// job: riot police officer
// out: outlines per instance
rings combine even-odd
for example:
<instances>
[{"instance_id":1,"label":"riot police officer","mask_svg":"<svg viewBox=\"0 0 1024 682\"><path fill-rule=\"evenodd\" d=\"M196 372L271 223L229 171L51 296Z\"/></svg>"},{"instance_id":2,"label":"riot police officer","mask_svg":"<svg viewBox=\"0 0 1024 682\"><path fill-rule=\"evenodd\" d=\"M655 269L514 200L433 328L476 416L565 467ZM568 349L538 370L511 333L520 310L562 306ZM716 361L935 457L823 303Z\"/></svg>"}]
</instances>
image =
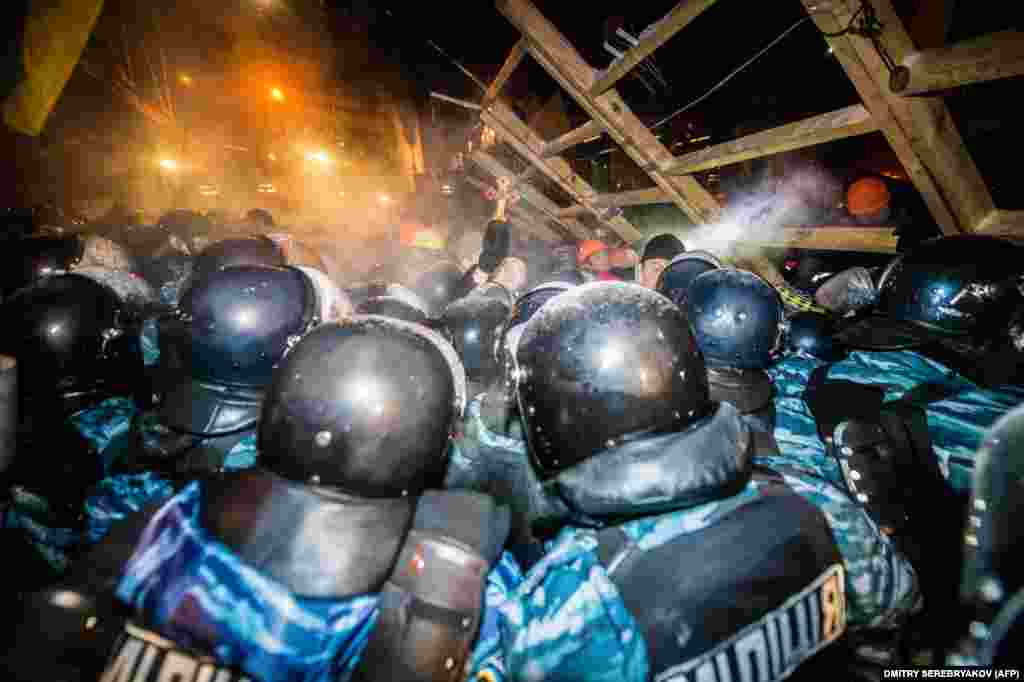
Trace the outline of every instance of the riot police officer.
<instances>
[{"instance_id":1,"label":"riot police officer","mask_svg":"<svg viewBox=\"0 0 1024 682\"><path fill-rule=\"evenodd\" d=\"M646 680L669 674L698 679L720 679L718 671L727 665L756 666L759 679L779 679L845 631L842 563L823 515L803 499L766 479L752 479L750 432L732 405L709 400L705 365L682 312L659 294L633 283L595 283L567 291L550 300L527 323L517 347L515 393L524 422L531 461L548 495L561 505L562 530L544 558L529 571L522 585L501 608L501 636L476 671L478 679L597 679ZM802 617L793 610L812 609L814 625L801 643L789 640L782 656L753 656L742 653L770 645L778 623Z\"/></svg>"},{"instance_id":2,"label":"riot police officer","mask_svg":"<svg viewBox=\"0 0 1024 682\"><path fill-rule=\"evenodd\" d=\"M294 346L275 375L260 422L261 467L194 482L157 510L131 522L130 543L116 529L103 562L119 553L120 568L113 580L117 598L132 611L124 624L106 594L91 592L96 583L78 575L35 600L51 617L75 624L50 657L80 660L99 629L120 631L107 667L107 675L173 674L260 679L458 679L481 630L489 583L506 592L505 576L515 576L514 566L493 571L507 532L507 513L480 494L431 492L444 474L448 438L466 399L450 348L431 330L388 318L370 316L318 327ZM47 628L26 628L21 637L27 647L46 638Z\"/></svg>"}]
</instances>

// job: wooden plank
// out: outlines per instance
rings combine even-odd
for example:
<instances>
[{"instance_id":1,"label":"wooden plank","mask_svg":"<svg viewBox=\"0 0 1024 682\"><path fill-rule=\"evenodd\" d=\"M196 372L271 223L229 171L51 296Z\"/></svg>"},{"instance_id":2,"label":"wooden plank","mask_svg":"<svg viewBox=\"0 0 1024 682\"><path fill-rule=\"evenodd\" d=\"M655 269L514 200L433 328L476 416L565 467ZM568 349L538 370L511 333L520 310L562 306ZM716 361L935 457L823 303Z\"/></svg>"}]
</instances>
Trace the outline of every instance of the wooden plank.
<instances>
[{"instance_id":1,"label":"wooden plank","mask_svg":"<svg viewBox=\"0 0 1024 682\"><path fill-rule=\"evenodd\" d=\"M968 84L1016 76L1024 74L1024 32L1009 30L987 35L945 47L912 52L904 57L901 65L893 74L890 80L891 90L904 96L914 96L948 90Z\"/></svg>"},{"instance_id":2,"label":"wooden plank","mask_svg":"<svg viewBox=\"0 0 1024 682\"><path fill-rule=\"evenodd\" d=\"M623 56L612 63L609 67L590 87L589 94L594 97L599 96L611 89L636 66L703 12L714 4L716 0L682 0L663 18L651 25L640 34L638 44L628 50Z\"/></svg>"},{"instance_id":3,"label":"wooden plank","mask_svg":"<svg viewBox=\"0 0 1024 682\"><path fill-rule=\"evenodd\" d=\"M990 194L960 136L944 103L938 98L906 98L892 93L888 88L889 72L870 41L849 34L826 38L834 53L928 207L941 230L946 234L960 233L983 220L994 208ZM889 0L870 0L883 27L880 40L893 59L898 62L914 48ZM846 27L860 6L860 0L833 0L829 5L821 5L818 0L801 0L819 29L827 33L834 33Z\"/></svg>"},{"instance_id":4,"label":"wooden plank","mask_svg":"<svg viewBox=\"0 0 1024 682\"><path fill-rule=\"evenodd\" d=\"M540 137L508 107L500 103L493 106L482 114L484 121L498 132L509 145L536 167L574 199L593 213L602 224L610 228L626 241L631 242L641 237L642 233L621 215L604 219L599 216L600 209L591 206L591 199L598 194L585 179L575 173L566 161L560 157L545 159L539 157L544 144Z\"/></svg>"},{"instance_id":5,"label":"wooden plank","mask_svg":"<svg viewBox=\"0 0 1024 682\"><path fill-rule=\"evenodd\" d=\"M752 246L789 247L822 250L847 251L883 253L897 253L896 246L897 238L892 227L815 226L817 227L785 227L780 230L769 230L762 236L753 231L744 235L742 244Z\"/></svg>"},{"instance_id":6,"label":"wooden plank","mask_svg":"<svg viewBox=\"0 0 1024 682\"><path fill-rule=\"evenodd\" d=\"M665 192L660 187L653 187L623 192L597 195L591 203L597 208L620 207L666 203L671 203ZM562 217L575 217L590 212L585 206L577 205L562 210L558 213Z\"/></svg>"},{"instance_id":7,"label":"wooden plank","mask_svg":"<svg viewBox=\"0 0 1024 682\"><path fill-rule=\"evenodd\" d=\"M998 236L1006 236L1024 240L1024 211L1008 211L996 209L973 229L977 233Z\"/></svg>"},{"instance_id":8,"label":"wooden plank","mask_svg":"<svg viewBox=\"0 0 1024 682\"><path fill-rule=\"evenodd\" d=\"M496 100L500 92L527 52L525 38L520 38L513 47L492 83L489 85L481 102L481 107L485 108L489 106L492 102Z\"/></svg>"},{"instance_id":9,"label":"wooden plank","mask_svg":"<svg viewBox=\"0 0 1024 682\"><path fill-rule=\"evenodd\" d=\"M586 239L591 237L589 231L578 221L570 218L566 219L558 217L559 206L534 187L528 183L523 183L516 188L525 200L551 219L563 226L572 234L579 239ZM511 180L515 178L516 174L502 165L499 161L483 151L477 151L470 155L469 159L489 174L495 177L506 177Z\"/></svg>"},{"instance_id":10,"label":"wooden plank","mask_svg":"<svg viewBox=\"0 0 1024 682\"><path fill-rule=\"evenodd\" d=\"M672 155L639 120L614 89L595 98L588 94L596 79L594 71L559 32L536 8L529 0L495 0L498 8L529 40L529 51L534 58L624 150L695 224L715 222L720 213L720 207L713 197L691 176L667 176L660 172L660 167L673 159Z\"/></svg>"},{"instance_id":11,"label":"wooden plank","mask_svg":"<svg viewBox=\"0 0 1024 682\"><path fill-rule=\"evenodd\" d=\"M471 102L450 96L434 91L430 91L429 96L432 98L451 103L464 108L478 111L481 109L481 105Z\"/></svg>"},{"instance_id":12,"label":"wooden plank","mask_svg":"<svg viewBox=\"0 0 1024 682\"><path fill-rule=\"evenodd\" d=\"M661 168L665 174L687 174L771 155L877 131L878 127L867 110L859 104L753 134L677 157Z\"/></svg>"},{"instance_id":13,"label":"wooden plank","mask_svg":"<svg viewBox=\"0 0 1024 682\"><path fill-rule=\"evenodd\" d=\"M592 120L556 138L545 144L540 154L541 158L548 158L559 155L564 151L577 145L586 142L595 137L600 137L603 133L602 127Z\"/></svg>"},{"instance_id":14,"label":"wooden plank","mask_svg":"<svg viewBox=\"0 0 1024 682\"><path fill-rule=\"evenodd\" d=\"M547 241L561 241L561 237L544 224L542 220L537 220L528 212L517 206L512 206L509 210L509 221L511 224L521 226L528 231ZM467 175L465 178L466 182L480 191L486 191L494 188L482 181Z\"/></svg>"}]
</instances>

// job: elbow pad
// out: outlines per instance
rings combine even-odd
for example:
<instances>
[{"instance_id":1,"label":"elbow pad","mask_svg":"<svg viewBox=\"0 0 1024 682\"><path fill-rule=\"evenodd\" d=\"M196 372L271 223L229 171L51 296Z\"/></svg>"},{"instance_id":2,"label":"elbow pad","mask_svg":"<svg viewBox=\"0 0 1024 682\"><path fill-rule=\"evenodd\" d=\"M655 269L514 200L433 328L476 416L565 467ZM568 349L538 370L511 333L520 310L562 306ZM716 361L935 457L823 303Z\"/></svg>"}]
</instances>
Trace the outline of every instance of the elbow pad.
<instances>
[{"instance_id":1,"label":"elbow pad","mask_svg":"<svg viewBox=\"0 0 1024 682\"><path fill-rule=\"evenodd\" d=\"M391 575L381 592L379 618L353 678L359 680L457 681L465 677L464 668L479 630L487 574L500 555L509 531L510 518L507 508L498 506L490 497L470 492L432 492L425 493L419 502L416 515Z\"/></svg>"}]
</instances>

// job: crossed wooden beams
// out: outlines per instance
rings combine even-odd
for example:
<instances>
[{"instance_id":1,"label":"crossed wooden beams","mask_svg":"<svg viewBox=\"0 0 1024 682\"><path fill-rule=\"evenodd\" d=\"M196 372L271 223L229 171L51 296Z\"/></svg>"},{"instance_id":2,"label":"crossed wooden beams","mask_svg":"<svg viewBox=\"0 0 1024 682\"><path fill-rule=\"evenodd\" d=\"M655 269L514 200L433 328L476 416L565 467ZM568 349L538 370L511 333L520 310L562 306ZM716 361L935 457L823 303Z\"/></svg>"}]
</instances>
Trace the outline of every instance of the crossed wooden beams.
<instances>
[{"instance_id":1,"label":"crossed wooden beams","mask_svg":"<svg viewBox=\"0 0 1024 682\"><path fill-rule=\"evenodd\" d=\"M589 66L561 33L527 0L496 0L496 7L522 34L481 101L481 119L518 153L578 202L575 206L560 209L538 191L523 191L524 198L544 215L582 238L586 231L576 218L590 213L629 242L641 234L627 219L608 209L650 203L675 203L695 224L714 223L721 211L713 197L690 175L695 172L880 130L886 137L944 233L1024 229L1019 212L998 211L940 98L910 96L967 83L1019 74L1022 70L1020 34L1008 32L939 50L915 51L889 0L870 0L884 28L879 40L904 68L892 77L869 41L849 34L826 38L864 102L676 157L641 123L613 88L629 71L716 1L681 0L672 11L641 34L638 43L602 73ZM501 89L527 54L537 61L592 118L587 123L545 143L500 98ZM655 188L600 195L559 156L574 146L607 134L654 180ZM823 237L803 229L791 231L799 242L843 249L843 242L874 250L892 250L891 233L882 238L876 228L825 228L833 233ZM802 0L821 31L834 34L848 24L862 0L834 0L824 5L817 0ZM480 158L477 165L490 165L488 173L506 173L496 161Z\"/></svg>"}]
</instances>

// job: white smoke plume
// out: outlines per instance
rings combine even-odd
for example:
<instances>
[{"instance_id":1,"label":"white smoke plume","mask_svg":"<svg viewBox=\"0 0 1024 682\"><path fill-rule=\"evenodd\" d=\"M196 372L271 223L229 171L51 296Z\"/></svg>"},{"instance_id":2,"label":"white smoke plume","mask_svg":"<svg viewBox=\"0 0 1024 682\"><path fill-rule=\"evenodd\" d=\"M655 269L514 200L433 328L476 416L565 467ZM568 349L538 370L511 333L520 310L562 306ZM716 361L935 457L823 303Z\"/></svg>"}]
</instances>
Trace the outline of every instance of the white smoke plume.
<instances>
[{"instance_id":1,"label":"white smoke plume","mask_svg":"<svg viewBox=\"0 0 1024 682\"><path fill-rule=\"evenodd\" d=\"M779 247L785 244L786 228L815 224L839 204L843 186L828 170L816 165L797 169L783 177L769 182L739 197L733 196L730 204L723 209L720 219L713 223L699 226L681 235L688 250L707 250L725 259L759 253L767 246Z\"/></svg>"}]
</instances>

